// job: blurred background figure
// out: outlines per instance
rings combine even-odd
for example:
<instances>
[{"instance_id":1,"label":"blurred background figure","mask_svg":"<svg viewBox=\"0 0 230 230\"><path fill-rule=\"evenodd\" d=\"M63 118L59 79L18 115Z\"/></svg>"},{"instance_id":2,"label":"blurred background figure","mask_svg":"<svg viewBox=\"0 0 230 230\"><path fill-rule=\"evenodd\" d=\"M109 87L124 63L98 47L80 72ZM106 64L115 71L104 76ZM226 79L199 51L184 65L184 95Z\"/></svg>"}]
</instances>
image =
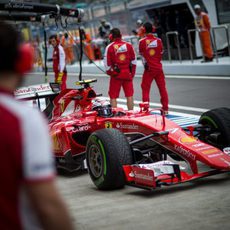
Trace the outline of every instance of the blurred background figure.
<instances>
[{"instance_id":1,"label":"blurred background figure","mask_svg":"<svg viewBox=\"0 0 230 230\"><path fill-rule=\"evenodd\" d=\"M145 33L143 25L143 21L139 19L138 19L136 23L136 29L132 31L134 34L140 38L143 38L145 35Z\"/></svg>"},{"instance_id":2,"label":"blurred background figure","mask_svg":"<svg viewBox=\"0 0 230 230\"><path fill-rule=\"evenodd\" d=\"M67 74L66 65L66 57L65 52L61 44L60 45L60 40L59 40L57 35L52 35L49 37L49 41L50 43L53 47L53 69L55 76L55 82L60 84L62 90L66 89Z\"/></svg>"},{"instance_id":3,"label":"blurred background figure","mask_svg":"<svg viewBox=\"0 0 230 230\"><path fill-rule=\"evenodd\" d=\"M100 25L98 29L99 35L104 41L105 46L107 46L109 43L109 36L110 32L112 29L113 28L111 23L106 21L107 20L104 19L100 20Z\"/></svg>"},{"instance_id":4,"label":"blurred background figure","mask_svg":"<svg viewBox=\"0 0 230 230\"><path fill-rule=\"evenodd\" d=\"M34 40L32 44L34 49L34 67L38 69L39 70L43 70L44 68L44 66L42 54L42 50L40 46L41 43L40 42L39 36L37 36L35 40Z\"/></svg>"},{"instance_id":5,"label":"blurred background figure","mask_svg":"<svg viewBox=\"0 0 230 230\"><path fill-rule=\"evenodd\" d=\"M95 61L96 60L101 60L102 58L102 53L99 45L94 41L92 41L92 46L94 54Z\"/></svg>"},{"instance_id":6,"label":"blurred background figure","mask_svg":"<svg viewBox=\"0 0 230 230\"><path fill-rule=\"evenodd\" d=\"M87 32L84 27L81 27L80 30L82 35L84 50L84 52L86 56L89 60L89 64L90 64L95 60L93 46L92 48L92 43L91 43L92 41L90 33Z\"/></svg>"},{"instance_id":7,"label":"blurred background figure","mask_svg":"<svg viewBox=\"0 0 230 230\"><path fill-rule=\"evenodd\" d=\"M199 6L198 4L194 6L194 10L197 16L196 15L195 22L196 26L199 31L199 34L201 42L203 52L204 56L205 60L204 58L203 62L209 62L213 61L213 52L210 33L211 26L208 14L202 11L200 5Z\"/></svg>"},{"instance_id":8,"label":"blurred background figure","mask_svg":"<svg viewBox=\"0 0 230 230\"><path fill-rule=\"evenodd\" d=\"M74 53L73 48L74 44L74 40L72 36L68 36L70 35L68 33L64 33L64 35L63 35L61 40L61 44L63 47L65 52L66 58L66 64L73 64L74 62Z\"/></svg>"},{"instance_id":9,"label":"blurred background figure","mask_svg":"<svg viewBox=\"0 0 230 230\"><path fill-rule=\"evenodd\" d=\"M58 38L60 42L61 45L63 43L65 38L64 39L64 35L62 31L61 30L58 34Z\"/></svg>"}]
</instances>

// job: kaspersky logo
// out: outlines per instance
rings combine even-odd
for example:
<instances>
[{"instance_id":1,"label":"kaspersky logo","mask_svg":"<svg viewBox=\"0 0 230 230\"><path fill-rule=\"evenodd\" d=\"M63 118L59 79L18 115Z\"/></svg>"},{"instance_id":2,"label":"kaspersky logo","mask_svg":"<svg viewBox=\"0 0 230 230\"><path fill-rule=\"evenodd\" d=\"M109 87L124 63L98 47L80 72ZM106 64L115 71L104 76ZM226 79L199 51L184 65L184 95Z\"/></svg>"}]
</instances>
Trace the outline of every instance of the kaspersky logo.
<instances>
[{"instance_id":1,"label":"kaspersky logo","mask_svg":"<svg viewBox=\"0 0 230 230\"><path fill-rule=\"evenodd\" d=\"M193 160L196 160L196 156L193 154L188 150L187 150L182 147L175 144L174 145L174 149L183 156L187 158L189 158Z\"/></svg>"}]
</instances>

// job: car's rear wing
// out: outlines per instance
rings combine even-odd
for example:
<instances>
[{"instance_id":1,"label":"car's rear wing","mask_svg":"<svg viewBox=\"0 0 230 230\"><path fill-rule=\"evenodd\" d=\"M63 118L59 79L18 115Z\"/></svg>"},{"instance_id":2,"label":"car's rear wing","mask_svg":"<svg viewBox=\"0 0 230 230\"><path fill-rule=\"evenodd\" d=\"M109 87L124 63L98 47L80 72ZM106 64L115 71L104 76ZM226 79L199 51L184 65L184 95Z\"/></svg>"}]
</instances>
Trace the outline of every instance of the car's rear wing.
<instances>
[{"instance_id":1,"label":"car's rear wing","mask_svg":"<svg viewBox=\"0 0 230 230\"><path fill-rule=\"evenodd\" d=\"M44 83L46 84L41 84L24 87L18 88L14 93L14 94L17 99L24 100L31 100L43 98L47 98L51 96L56 95L60 92L60 85L57 83Z\"/></svg>"}]
</instances>

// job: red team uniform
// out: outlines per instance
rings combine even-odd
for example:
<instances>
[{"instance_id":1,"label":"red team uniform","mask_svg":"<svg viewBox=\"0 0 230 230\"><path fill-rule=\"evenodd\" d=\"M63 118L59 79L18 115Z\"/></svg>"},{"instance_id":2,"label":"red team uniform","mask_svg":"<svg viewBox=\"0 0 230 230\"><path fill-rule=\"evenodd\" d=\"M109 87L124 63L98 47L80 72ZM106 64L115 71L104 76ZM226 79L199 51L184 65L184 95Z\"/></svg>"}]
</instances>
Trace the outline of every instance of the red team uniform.
<instances>
[{"instance_id":1,"label":"red team uniform","mask_svg":"<svg viewBox=\"0 0 230 230\"><path fill-rule=\"evenodd\" d=\"M111 99L115 99L119 97L119 94L122 86L125 94L125 97L132 97L134 93L133 85L133 81L132 81L136 71L136 58L134 50L131 44L122 40L121 38L116 38L113 42L106 47L104 59L104 63L106 70L107 74L111 76L110 77L109 95Z\"/></svg>"},{"instance_id":2,"label":"red team uniform","mask_svg":"<svg viewBox=\"0 0 230 230\"><path fill-rule=\"evenodd\" d=\"M72 222L68 211L59 194L55 184L55 165L52 147L51 139L49 134L47 121L39 111L29 107L22 101L16 100L14 96L15 91L23 82L25 74L29 72L33 68L34 54L33 50L30 45L20 43L20 34L12 25L0 20L0 122L0 154L1 158L0 175L1 186L0 191L0 230L9 230L64 229L73 230Z\"/></svg>"},{"instance_id":3,"label":"red team uniform","mask_svg":"<svg viewBox=\"0 0 230 230\"><path fill-rule=\"evenodd\" d=\"M31 207L23 185L26 183L37 183L43 181L51 180L52 181L55 175L55 169L50 138L48 135L48 128L45 119L43 119L38 111L34 110L21 102L15 101L13 94L0 88L0 112L1 116L0 123L1 130L0 137L1 135L0 150L2 163L0 177L1 184L0 195L0 229L6 229L10 230L17 229L41 229L34 211Z\"/></svg>"},{"instance_id":4,"label":"red team uniform","mask_svg":"<svg viewBox=\"0 0 230 230\"><path fill-rule=\"evenodd\" d=\"M59 44L58 45L54 47L53 54L53 70L55 74L55 82L60 83L61 87L61 91L62 90L66 89L66 86L67 74L65 61L66 57L63 47ZM61 74L63 76L60 76L60 72Z\"/></svg>"},{"instance_id":5,"label":"red team uniform","mask_svg":"<svg viewBox=\"0 0 230 230\"><path fill-rule=\"evenodd\" d=\"M143 102L149 102L150 100L150 95L149 97L152 80L155 80L157 85L158 86L161 98L162 108L164 111L168 111L168 95L166 87L165 78L161 63L163 51L163 47L161 39L157 38L153 34L149 33L144 38L139 41L139 52L143 59L143 63L145 67L145 69L143 75L141 86L142 90L142 98Z\"/></svg>"}]
</instances>

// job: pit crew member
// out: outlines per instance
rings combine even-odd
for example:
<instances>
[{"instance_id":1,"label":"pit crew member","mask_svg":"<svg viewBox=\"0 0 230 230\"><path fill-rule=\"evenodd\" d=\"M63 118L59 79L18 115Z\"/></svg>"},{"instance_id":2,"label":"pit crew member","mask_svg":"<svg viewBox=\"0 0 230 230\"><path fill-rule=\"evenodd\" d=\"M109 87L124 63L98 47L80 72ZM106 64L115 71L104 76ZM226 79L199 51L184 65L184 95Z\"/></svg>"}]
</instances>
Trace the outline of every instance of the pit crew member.
<instances>
[{"instance_id":1,"label":"pit crew member","mask_svg":"<svg viewBox=\"0 0 230 230\"><path fill-rule=\"evenodd\" d=\"M169 113L168 112L168 94L167 92L165 78L162 66L161 60L162 60L163 49L162 40L156 37L152 33L154 29L151 23L147 22L143 25L143 26L145 30L145 37L139 41L139 52L142 57L142 59L144 67L144 73L143 73L141 86L142 90L142 98L143 102L150 102L150 91L151 85L153 80L155 80L159 90L161 99L162 108L165 114Z\"/></svg>"},{"instance_id":2,"label":"pit crew member","mask_svg":"<svg viewBox=\"0 0 230 230\"><path fill-rule=\"evenodd\" d=\"M23 103L15 100L13 94L16 88L20 86L23 80L23 75L30 70L33 64L33 55L31 49L28 45L19 45L19 35L11 25L4 22L0 22L0 112L1 116L0 123L1 130L0 135L0 153L1 157L0 178L1 183L0 196L0 229L19 229L51 229L73 229L69 214L59 194L55 185L55 174L51 143L48 132L48 127L45 120L39 112L30 108Z\"/></svg>"},{"instance_id":3,"label":"pit crew member","mask_svg":"<svg viewBox=\"0 0 230 230\"><path fill-rule=\"evenodd\" d=\"M195 24L199 32L200 39L204 56L205 60L204 58L203 62L209 62L213 61L213 51L212 47L211 40L210 32L211 26L208 14L202 11L200 5L196 4L194 7L195 13L196 13Z\"/></svg>"},{"instance_id":4,"label":"pit crew member","mask_svg":"<svg viewBox=\"0 0 230 230\"><path fill-rule=\"evenodd\" d=\"M129 43L122 40L121 31L117 28L113 28L110 33L110 38L111 42L106 48L104 58L104 63L106 72L110 77L109 94L112 107L115 108L117 107L117 99L119 95L121 87L123 88L127 102L128 111L133 109L133 96L134 92L133 85L133 79L135 75L136 69L136 57L133 46Z\"/></svg>"},{"instance_id":5,"label":"pit crew member","mask_svg":"<svg viewBox=\"0 0 230 230\"><path fill-rule=\"evenodd\" d=\"M66 67L66 57L65 52L61 44L60 43L58 38L57 35L52 35L49 37L49 41L50 43L53 47L53 69L55 76L55 82L60 84L62 90L66 89L67 72Z\"/></svg>"}]
</instances>

